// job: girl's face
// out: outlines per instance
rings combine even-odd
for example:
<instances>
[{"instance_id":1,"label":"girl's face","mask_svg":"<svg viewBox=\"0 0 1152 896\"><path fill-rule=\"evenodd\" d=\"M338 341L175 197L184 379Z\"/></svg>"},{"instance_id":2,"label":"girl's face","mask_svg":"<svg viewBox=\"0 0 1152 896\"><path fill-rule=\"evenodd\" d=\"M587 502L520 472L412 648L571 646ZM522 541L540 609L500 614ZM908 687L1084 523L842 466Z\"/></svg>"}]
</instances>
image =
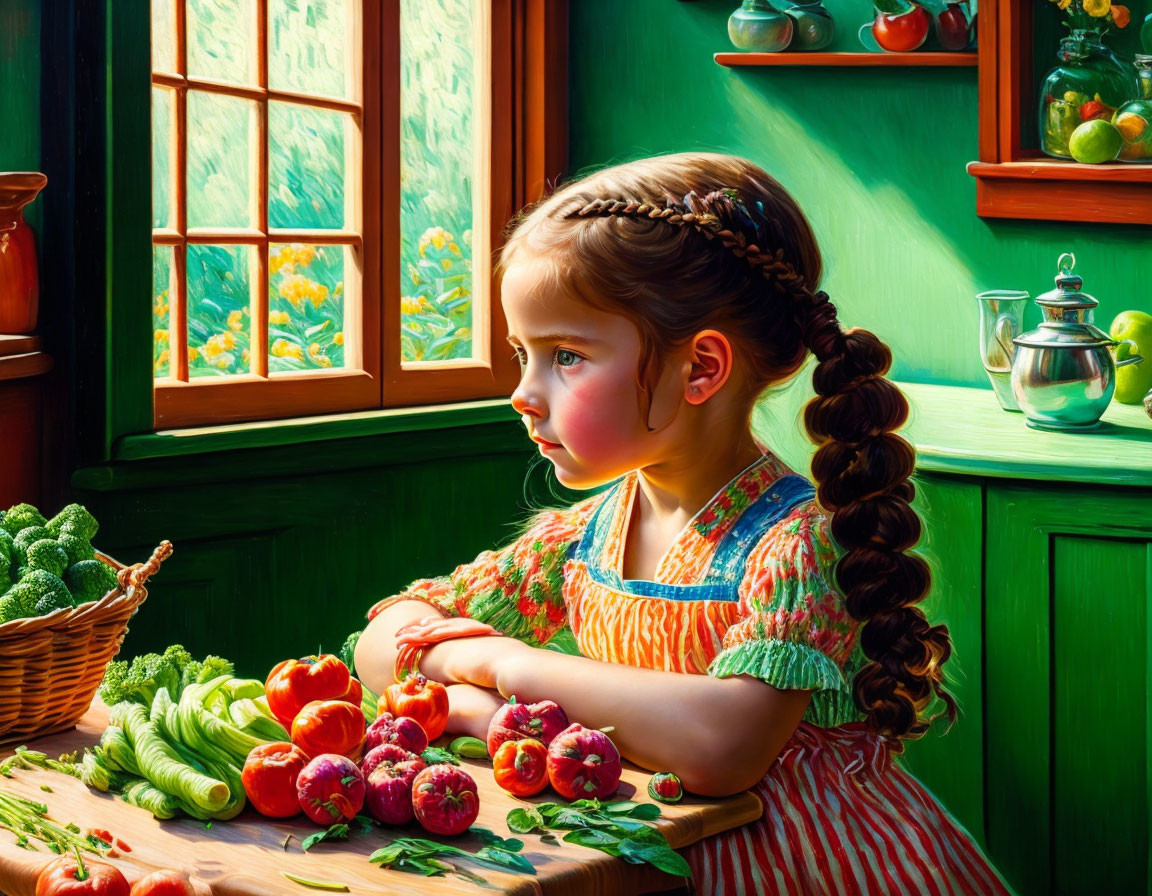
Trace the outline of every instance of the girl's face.
<instances>
[{"instance_id":1,"label":"girl's face","mask_svg":"<svg viewBox=\"0 0 1152 896\"><path fill-rule=\"evenodd\" d=\"M531 260L511 266L503 276L502 303L509 329L509 340L521 364L521 379L511 401L543 455L553 463L558 481L571 488L592 488L651 463L660 438L647 430L647 400L637 380L641 341L637 327L626 317L599 310L557 288L547 261Z\"/></svg>"}]
</instances>

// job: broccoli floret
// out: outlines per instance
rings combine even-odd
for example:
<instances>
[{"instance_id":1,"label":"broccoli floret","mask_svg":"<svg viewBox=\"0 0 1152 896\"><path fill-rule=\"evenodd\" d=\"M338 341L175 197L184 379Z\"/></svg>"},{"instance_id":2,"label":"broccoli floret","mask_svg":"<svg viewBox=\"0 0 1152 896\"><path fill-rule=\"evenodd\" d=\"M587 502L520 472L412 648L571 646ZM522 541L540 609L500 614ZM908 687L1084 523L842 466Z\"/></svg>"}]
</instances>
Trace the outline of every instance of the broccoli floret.
<instances>
[{"instance_id":1,"label":"broccoli floret","mask_svg":"<svg viewBox=\"0 0 1152 896\"><path fill-rule=\"evenodd\" d=\"M338 655L353 675L355 674L354 667L354 656L356 645L363 631L355 631L349 635L340 650Z\"/></svg>"},{"instance_id":2,"label":"broccoli floret","mask_svg":"<svg viewBox=\"0 0 1152 896\"><path fill-rule=\"evenodd\" d=\"M66 506L50 521L45 524L54 537L67 532L89 541L94 538L98 529L98 524L94 517L81 505L73 503Z\"/></svg>"},{"instance_id":3,"label":"broccoli floret","mask_svg":"<svg viewBox=\"0 0 1152 896\"><path fill-rule=\"evenodd\" d=\"M67 555L57 542L47 539L40 539L27 548L27 567L34 569L43 569L58 577L62 576L69 565Z\"/></svg>"},{"instance_id":4,"label":"broccoli floret","mask_svg":"<svg viewBox=\"0 0 1152 896\"><path fill-rule=\"evenodd\" d=\"M82 561L95 559L95 552L90 542L71 532L66 532L57 538L57 542L64 551L68 559L68 567Z\"/></svg>"},{"instance_id":5,"label":"broccoli floret","mask_svg":"<svg viewBox=\"0 0 1152 896\"><path fill-rule=\"evenodd\" d=\"M19 597L7 594L0 598L0 624L2 624L24 616L22 605Z\"/></svg>"},{"instance_id":6,"label":"broccoli floret","mask_svg":"<svg viewBox=\"0 0 1152 896\"><path fill-rule=\"evenodd\" d=\"M43 569L29 569L22 577L19 583L12 588L8 594L18 596L25 615L39 615L59 608L73 605L72 599L63 581L58 577Z\"/></svg>"},{"instance_id":7,"label":"broccoli floret","mask_svg":"<svg viewBox=\"0 0 1152 896\"><path fill-rule=\"evenodd\" d=\"M204 683L223 675L233 676L235 672L233 663L223 658L213 655L208 655L202 662L193 660L185 667L182 677L181 688L194 684Z\"/></svg>"},{"instance_id":8,"label":"broccoli floret","mask_svg":"<svg viewBox=\"0 0 1152 896\"><path fill-rule=\"evenodd\" d=\"M18 566L27 565L27 551L30 546L37 541L44 539L52 540L53 536L43 526L30 526L20 531L14 539L11 557L13 565Z\"/></svg>"},{"instance_id":9,"label":"broccoli floret","mask_svg":"<svg viewBox=\"0 0 1152 896\"><path fill-rule=\"evenodd\" d=\"M75 564L67 569L64 579L77 604L100 600L117 586L116 574L108 565L98 560L86 560Z\"/></svg>"},{"instance_id":10,"label":"broccoli floret","mask_svg":"<svg viewBox=\"0 0 1152 896\"><path fill-rule=\"evenodd\" d=\"M6 554L0 552L0 587L6 588L6 583L10 581L11 565L9 558Z\"/></svg>"},{"instance_id":11,"label":"broccoli floret","mask_svg":"<svg viewBox=\"0 0 1152 896\"><path fill-rule=\"evenodd\" d=\"M109 664L99 691L101 699L110 706L123 701L135 702L150 707L157 691L162 687L167 689L173 701L179 699L189 668L202 666L179 644L168 647L162 654L150 653L135 657L130 664L124 661L114 661Z\"/></svg>"},{"instance_id":12,"label":"broccoli floret","mask_svg":"<svg viewBox=\"0 0 1152 896\"><path fill-rule=\"evenodd\" d=\"M44 527L47 522L41 513L30 504L23 503L13 506L8 510L0 524L10 535L15 536L22 530L29 527Z\"/></svg>"},{"instance_id":13,"label":"broccoli floret","mask_svg":"<svg viewBox=\"0 0 1152 896\"><path fill-rule=\"evenodd\" d=\"M2 523L0 523L0 554L10 560L12 555L14 538L6 529L2 528Z\"/></svg>"}]
</instances>

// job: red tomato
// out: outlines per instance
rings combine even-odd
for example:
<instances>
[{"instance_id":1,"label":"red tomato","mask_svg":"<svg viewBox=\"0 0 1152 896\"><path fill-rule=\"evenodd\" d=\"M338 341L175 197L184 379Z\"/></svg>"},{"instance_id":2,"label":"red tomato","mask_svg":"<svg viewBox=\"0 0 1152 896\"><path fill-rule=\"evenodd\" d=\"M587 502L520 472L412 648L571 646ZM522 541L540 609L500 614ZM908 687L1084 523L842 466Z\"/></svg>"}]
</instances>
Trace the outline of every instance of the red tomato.
<instances>
[{"instance_id":1,"label":"red tomato","mask_svg":"<svg viewBox=\"0 0 1152 896\"><path fill-rule=\"evenodd\" d=\"M179 872L167 870L159 870L151 873L138 880L131 888L130 896L194 896L194 891L188 878Z\"/></svg>"},{"instance_id":2,"label":"red tomato","mask_svg":"<svg viewBox=\"0 0 1152 896\"><path fill-rule=\"evenodd\" d=\"M906 52L915 50L921 46L925 40L932 22L932 16L922 7L916 4L913 9L896 15L878 14L873 22L872 31L877 43L885 50L893 52Z\"/></svg>"},{"instance_id":3,"label":"red tomato","mask_svg":"<svg viewBox=\"0 0 1152 896\"><path fill-rule=\"evenodd\" d=\"M351 677L347 666L334 655L320 655L282 661L273 668L266 679L266 696L271 712L289 730L296 715L307 703L318 700L344 700L359 706L362 696L362 688L359 682Z\"/></svg>"},{"instance_id":4,"label":"red tomato","mask_svg":"<svg viewBox=\"0 0 1152 896\"><path fill-rule=\"evenodd\" d=\"M505 741L497 750L493 758L493 769L496 783L507 792L520 797L530 796L540 793L548 784L548 772L547 768L548 748L541 742L533 738L527 738L514 741Z\"/></svg>"},{"instance_id":5,"label":"red tomato","mask_svg":"<svg viewBox=\"0 0 1152 896\"><path fill-rule=\"evenodd\" d=\"M607 735L596 729L588 729L575 723L554 738L548 748L548 777L553 788L568 800L591 798L606 800L617 791L622 769L621 757L615 745Z\"/></svg>"},{"instance_id":6,"label":"red tomato","mask_svg":"<svg viewBox=\"0 0 1152 896\"><path fill-rule=\"evenodd\" d=\"M312 759L301 772L297 782L297 791L300 804L308 817L318 824L327 827L335 824L348 822L360 812L365 800L365 782L359 767L348 757L336 754L322 754Z\"/></svg>"},{"instance_id":7,"label":"red tomato","mask_svg":"<svg viewBox=\"0 0 1152 896\"><path fill-rule=\"evenodd\" d=\"M282 742L259 745L250 751L242 770L242 781L245 792L252 806L264 816L279 818L293 817L301 811L296 786L299 773L308 763L308 757L300 748L290 743Z\"/></svg>"},{"instance_id":8,"label":"red tomato","mask_svg":"<svg viewBox=\"0 0 1152 896\"><path fill-rule=\"evenodd\" d=\"M293 721L291 729L292 742L311 757L326 753L335 753L351 757L358 758L365 737L365 718L360 707L340 700L312 701L300 710Z\"/></svg>"},{"instance_id":9,"label":"red tomato","mask_svg":"<svg viewBox=\"0 0 1152 896\"><path fill-rule=\"evenodd\" d=\"M447 764L430 765L419 773L413 781L412 796L414 813L421 826L431 833L448 836L460 834L467 830L477 818L479 810L479 799L476 783L472 777L460 769Z\"/></svg>"},{"instance_id":10,"label":"red tomato","mask_svg":"<svg viewBox=\"0 0 1152 896\"><path fill-rule=\"evenodd\" d=\"M111 865L85 860L81 861L74 855L59 857L46 866L36 880L35 896L130 896L130 887L127 880L119 869Z\"/></svg>"},{"instance_id":11,"label":"red tomato","mask_svg":"<svg viewBox=\"0 0 1152 896\"><path fill-rule=\"evenodd\" d=\"M443 684L426 679L423 675L417 673L407 676L403 682L391 685L385 689L386 709L381 701L379 712L389 711L395 716L414 718L424 730L429 740L433 741L443 733L447 724L449 708L447 692Z\"/></svg>"}]
</instances>

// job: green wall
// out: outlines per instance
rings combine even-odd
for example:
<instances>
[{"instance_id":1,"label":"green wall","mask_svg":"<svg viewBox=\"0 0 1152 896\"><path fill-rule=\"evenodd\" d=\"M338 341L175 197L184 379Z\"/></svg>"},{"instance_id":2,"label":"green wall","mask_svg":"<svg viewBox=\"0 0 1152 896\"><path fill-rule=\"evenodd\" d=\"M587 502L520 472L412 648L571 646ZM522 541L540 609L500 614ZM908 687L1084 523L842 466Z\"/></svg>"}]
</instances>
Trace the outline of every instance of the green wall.
<instances>
[{"instance_id":1,"label":"green wall","mask_svg":"<svg viewBox=\"0 0 1152 896\"><path fill-rule=\"evenodd\" d=\"M40 170L41 155L40 112L41 82L40 59L40 3L36 0L5 0L0 5L0 171ZM40 224L40 202L28 207L27 218L35 228Z\"/></svg>"},{"instance_id":2,"label":"green wall","mask_svg":"<svg viewBox=\"0 0 1152 896\"><path fill-rule=\"evenodd\" d=\"M975 216L975 184L964 165L977 157L977 73L975 68L727 68L713 62L713 53L731 51L726 22L737 0L576 0L571 7L571 167L573 171L646 155L695 149L742 154L761 164L794 194L814 227L825 257L825 286L846 324L872 329L893 348L897 379L988 387L978 356L976 292L996 288L1027 289L1033 297L1052 288L1057 256L1073 250L1087 291L1101 300L1095 321L1106 329L1115 314L1132 307L1152 311L1147 272L1152 264L1152 232L1144 227L993 220ZM826 0L840 30L834 50L857 50L856 29L871 18L868 0ZM1129 4L1136 24L1152 6L1138 0ZM1025 324L1034 326L1041 317L1033 304ZM1048 12L1046 3L1036 3L1038 17Z\"/></svg>"}]
</instances>

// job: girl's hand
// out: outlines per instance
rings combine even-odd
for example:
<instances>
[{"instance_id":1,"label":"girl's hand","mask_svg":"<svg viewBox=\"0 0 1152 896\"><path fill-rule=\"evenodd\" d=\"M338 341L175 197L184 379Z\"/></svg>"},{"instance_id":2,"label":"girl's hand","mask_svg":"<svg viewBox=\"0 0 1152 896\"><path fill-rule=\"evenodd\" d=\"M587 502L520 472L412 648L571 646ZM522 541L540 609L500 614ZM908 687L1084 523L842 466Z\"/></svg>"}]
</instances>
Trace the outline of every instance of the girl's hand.
<instances>
[{"instance_id":1,"label":"girl's hand","mask_svg":"<svg viewBox=\"0 0 1152 896\"><path fill-rule=\"evenodd\" d=\"M513 638L485 636L445 640L429 648L420 661L420 669L426 677L448 684L453 683L469 684L494 690L501 665L526 652L535 649Z\"/></svg>"},{"instance_id":2,"label":"girl's hand","mask_svg":"<svg viewBox=\"0 0 1152 896\"><path fill-rule=\"evenodd\" d=\"M501 633L491 626L466 617L451 617L447 618L437 615L431 615L417 621L406 624L396 631L396 648L408 648L415 649L428 647L446 640L484 636L497 636Z\"/></svg>"}]
</instances>

